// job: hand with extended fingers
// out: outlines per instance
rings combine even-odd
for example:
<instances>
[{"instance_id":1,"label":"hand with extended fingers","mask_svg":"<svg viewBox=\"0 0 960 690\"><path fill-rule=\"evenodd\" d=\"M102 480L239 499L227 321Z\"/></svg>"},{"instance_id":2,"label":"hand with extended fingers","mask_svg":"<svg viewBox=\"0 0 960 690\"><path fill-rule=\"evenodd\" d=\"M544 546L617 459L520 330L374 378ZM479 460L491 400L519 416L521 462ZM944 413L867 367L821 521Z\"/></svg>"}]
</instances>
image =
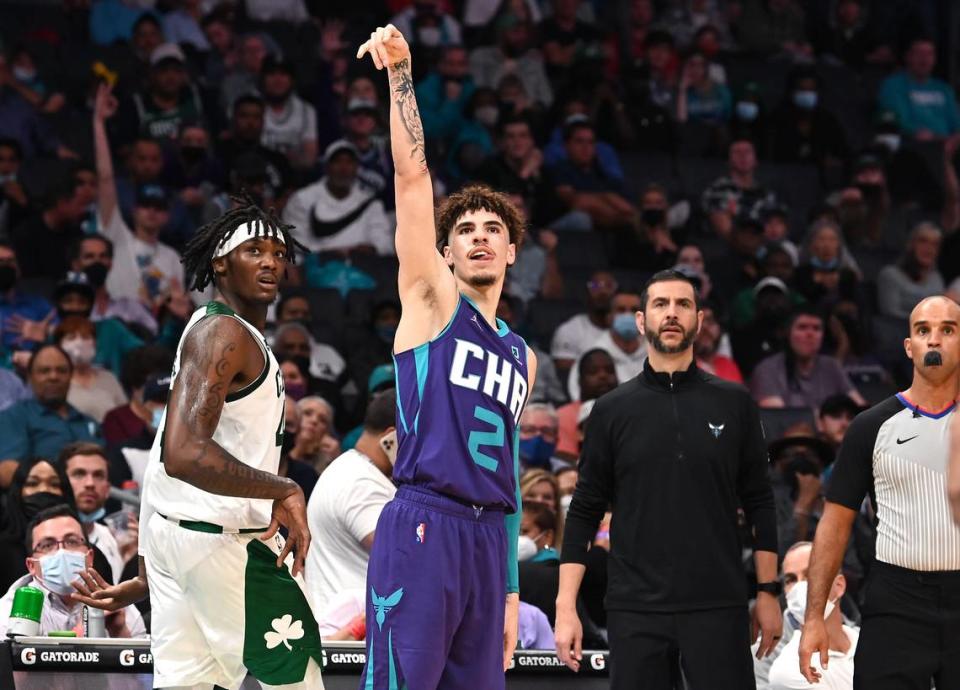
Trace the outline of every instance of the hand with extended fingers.
<instances>
[{"instance_id":1,"label":"hand with extended fingers","mask_svg":"<svg viewBox=\"0 0 960 690\"><path fill-rule=\"evenodd\" d=\"M356 58L361 59L364 55L369 54L378 70L394 65L410 58L410 48L400 31L390 23L385 27L380 27L370 34L370 39L363 43L358 50Z\"/></svg>"}]
</instances>

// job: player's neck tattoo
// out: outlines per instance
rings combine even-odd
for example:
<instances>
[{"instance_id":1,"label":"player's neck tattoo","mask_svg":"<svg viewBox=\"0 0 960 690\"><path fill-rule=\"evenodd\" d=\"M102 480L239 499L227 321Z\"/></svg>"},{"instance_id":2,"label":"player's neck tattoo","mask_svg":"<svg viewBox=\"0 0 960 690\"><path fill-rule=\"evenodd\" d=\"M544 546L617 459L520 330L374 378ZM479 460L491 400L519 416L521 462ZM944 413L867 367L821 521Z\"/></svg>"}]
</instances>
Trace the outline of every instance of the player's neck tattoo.
<instances>
[{"instance_id":1,"label":"player's neck tattoo","mask_svg":"<svg viewBox=\"0 0 960 690\"><path fill-rule=\"evenodd\" d=\"M410 156L425 173L427 169L422 122L417 106L409 59L402 59L388 68L391 96L395 101L401 122L406 130L411 147Z\"/></svg>"}]
</instances>

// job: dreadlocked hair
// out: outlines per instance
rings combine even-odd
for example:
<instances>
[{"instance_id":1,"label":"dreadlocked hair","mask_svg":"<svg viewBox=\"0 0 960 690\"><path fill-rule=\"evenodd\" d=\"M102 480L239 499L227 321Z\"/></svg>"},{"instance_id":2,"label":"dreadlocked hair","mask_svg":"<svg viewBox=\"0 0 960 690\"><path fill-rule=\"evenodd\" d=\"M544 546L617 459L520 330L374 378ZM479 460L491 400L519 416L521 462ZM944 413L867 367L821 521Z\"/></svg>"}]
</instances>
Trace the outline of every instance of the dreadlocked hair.
<instances>
[{"instance_id":1,"label":"dreadlocked hair","mask_svg":"<svg viewBox=\"0 0 960 690\"><path fill-rule=\"evenodd\" d=\"M249 223L253 226L255 236L280 238L287 247L287 255L290 263L295 263L296 251L309 251L293 237L290 232L294 227L281 221L272 208L266 210L259 208L247 192L241 192L239 196L230 196L238 206L200 228L183 250L181 261L184 266L189 290L202 290L214 281L212 262L219 247L231 237L238 227Z\"/></svg>"}]
</instances>

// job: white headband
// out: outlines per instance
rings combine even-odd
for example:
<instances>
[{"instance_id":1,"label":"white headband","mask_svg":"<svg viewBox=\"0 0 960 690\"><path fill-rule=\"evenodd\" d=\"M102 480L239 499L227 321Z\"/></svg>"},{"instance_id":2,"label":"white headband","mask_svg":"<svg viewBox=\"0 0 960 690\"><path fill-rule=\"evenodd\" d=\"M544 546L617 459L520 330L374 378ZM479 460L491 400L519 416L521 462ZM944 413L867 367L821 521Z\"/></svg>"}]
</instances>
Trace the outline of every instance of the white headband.
<instances>
[{"instance_id":1,"label":"white headband","mask_svg":"<svg viewBox=\"0 0 960 690\"><path fill-rule=\"evenodd\" d=\"M249 221L237 227L233 233L225 240L221 242L213 256L214 260L225 256L244 242L259 237L268 237L286 245L281 233L263 233L262 221L258 220L253 221Z\"/></svg>"}]
</instances>

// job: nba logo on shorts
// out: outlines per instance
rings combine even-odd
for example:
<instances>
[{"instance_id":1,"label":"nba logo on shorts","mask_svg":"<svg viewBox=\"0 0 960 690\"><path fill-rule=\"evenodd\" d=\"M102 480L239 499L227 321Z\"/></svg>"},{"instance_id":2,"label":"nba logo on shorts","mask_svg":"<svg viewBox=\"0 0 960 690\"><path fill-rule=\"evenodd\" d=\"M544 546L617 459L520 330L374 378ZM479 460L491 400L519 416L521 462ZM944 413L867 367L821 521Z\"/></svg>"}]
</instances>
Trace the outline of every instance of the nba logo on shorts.
<instances>
[{"instance_id":1,"label":"nba logo on shorts","mask_svg":"<svg viewBox=\"0 0 960 690\"><path fill-rule=\"evenodd\" d=\"M416 529L416 537L417 543L421 544L425 543L425 535L426 523L419 523Z\"/></svg>"}]
</instances>

